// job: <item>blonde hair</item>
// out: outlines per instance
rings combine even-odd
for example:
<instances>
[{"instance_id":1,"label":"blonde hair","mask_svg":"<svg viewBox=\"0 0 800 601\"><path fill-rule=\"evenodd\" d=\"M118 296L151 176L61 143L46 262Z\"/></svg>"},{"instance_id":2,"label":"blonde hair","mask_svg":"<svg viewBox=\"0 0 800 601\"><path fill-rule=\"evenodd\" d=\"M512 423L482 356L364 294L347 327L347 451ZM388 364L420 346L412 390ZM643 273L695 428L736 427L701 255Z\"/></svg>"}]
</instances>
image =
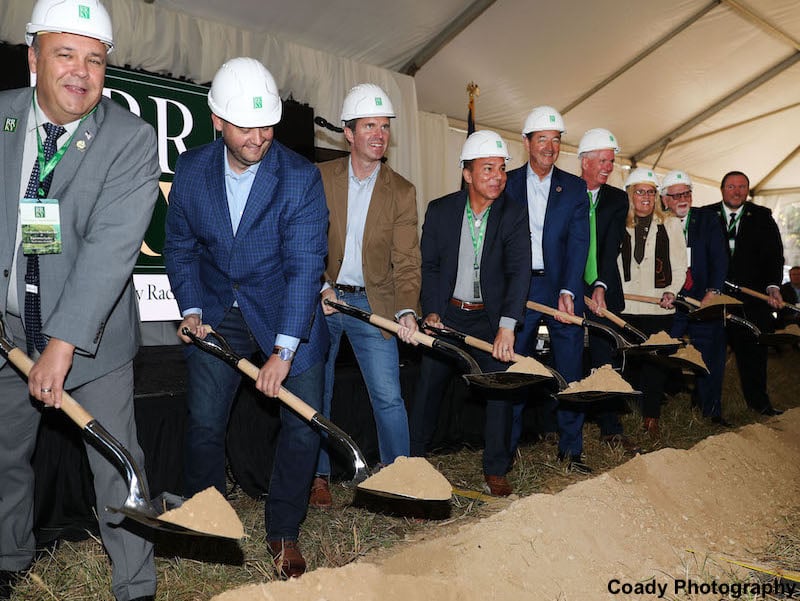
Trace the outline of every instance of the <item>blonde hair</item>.
<instances>
[{"instance_id":1,"label":"blonde hair","mask_svg":"<svg viewBox=\"0 0 800 601\"><path fill-rule=\"evenodd\" d=\"M655 190L656 193L653 198L654 205L653 215L655 224L665 223L665 215L657 186L649 182L637 182L626 187L627 196L628 194L629 206L626 221L626 227L634 228L634 219L635 215L634 208L634 194L633 190L635 185L645 185L652 186Z\"/></svg>"}]
</instances>

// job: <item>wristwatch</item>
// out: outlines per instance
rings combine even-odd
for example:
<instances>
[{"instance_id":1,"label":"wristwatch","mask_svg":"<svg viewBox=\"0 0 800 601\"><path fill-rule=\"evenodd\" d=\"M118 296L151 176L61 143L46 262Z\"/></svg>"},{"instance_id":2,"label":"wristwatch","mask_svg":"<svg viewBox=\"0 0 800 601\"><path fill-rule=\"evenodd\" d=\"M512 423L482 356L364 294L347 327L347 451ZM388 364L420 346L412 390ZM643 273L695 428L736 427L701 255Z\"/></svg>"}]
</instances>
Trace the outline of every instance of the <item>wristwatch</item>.
<instances>
[{"instance_id":1,"label":"wristwatch","mask_svg":"<svg viewBox=\"0 0 800 601\"><path fill-rule=\"evenodd\" d=\"M707 288L705 293L709 293L710 292L716 295L720 295L721 293L721 291L719 289L715 288Z\"/></svg>"},{"instance_id":2,"label":"wristwatch","mask_svg":"<svg viewBox=\"0 0 800 601\"><path fill-rule=\"evenodd\" d=\"M296 352L286 347L277 346L277 345L273 347L273 355L278 355L281 360L286 361L292 361Z\"/></svg>"}]
</instances>

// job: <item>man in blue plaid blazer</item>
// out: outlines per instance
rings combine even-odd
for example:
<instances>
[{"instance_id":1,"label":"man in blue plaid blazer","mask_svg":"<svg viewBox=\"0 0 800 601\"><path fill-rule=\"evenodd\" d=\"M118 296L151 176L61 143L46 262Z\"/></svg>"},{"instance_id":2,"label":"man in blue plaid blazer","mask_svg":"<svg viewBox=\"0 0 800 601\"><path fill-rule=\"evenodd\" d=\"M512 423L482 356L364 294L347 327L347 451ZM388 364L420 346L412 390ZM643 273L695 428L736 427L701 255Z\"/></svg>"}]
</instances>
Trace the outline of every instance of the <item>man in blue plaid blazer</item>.
<instances>
[{"instance_id":1,"label":"man in blue plaid blazer","mask_svg":"<svg viewBox=\"0 0 800 601\"><path fill-rule=\"evenodd\" d=\"M179 337L184 326L203 338L206 324L225 337L238 354L248 356L260 350L268 359L259 372L255 387L268 396L276 396L282 384L314 408L320 409L324 383L323 362L330 342L318 298L326 254L328 213L319 171L313 164L273 140L273 127L281 118L281 101L272 75L255 59L237 58L223 65L213 80L208 99L214 125L223 138L184 153L178 160L167 216L164 257L172 288L183 316ZM189 420L186 436L184 478L187 495L214 486L225 493L225 435L232 402L240 380L238 372L220 360L191 346L187 346ZM265 511L268 543L280 574L285 577L299 576L306 568L297 545L300 524L304 518L319 445L319 435L295 413L282 405L280 430Z\"/></svg>"}]
</instances>

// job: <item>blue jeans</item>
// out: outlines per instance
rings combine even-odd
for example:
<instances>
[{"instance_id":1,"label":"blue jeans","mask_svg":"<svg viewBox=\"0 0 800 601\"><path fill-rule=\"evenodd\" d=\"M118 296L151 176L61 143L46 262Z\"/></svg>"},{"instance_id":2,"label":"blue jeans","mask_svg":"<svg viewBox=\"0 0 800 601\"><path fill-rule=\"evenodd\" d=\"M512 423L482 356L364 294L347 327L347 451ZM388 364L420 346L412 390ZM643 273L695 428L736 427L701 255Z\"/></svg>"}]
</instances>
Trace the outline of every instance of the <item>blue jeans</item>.
<instances>
[{"instance_id":1,"label":"blue jeans","mask_svg":"<svg viewBox=\"0 0 800 601\"><path fill-rule=\"evenodd\" d=\"M238 371L221 360L200 350L195 350L187 359L189 382L187 388L189 413L185 443L184 485L187 496L213 485L221 492L225 493L225 438L230 410L242 376ZM286 539L297 540L300 524L304 518L320 440L319 433L285 405L281 404L281 429L278 436L269 489L269 497L265 506L265 519L268 540ZM282 385L316 410L320 409L322 402L324 371L321 361L304 372L287 378ZM258 349L239 310L233 308L216 329L228 342L237 354L248 357Z\"/></svg>"},{"instance_id":2,"label":"blue jeans","mask_svg":"<svg viewBox=\"0 0 800 601\"><path fill-rule=\"evenodd\" d=\"M355 318L338 312L325 317L331 338L331 345L325 367L325 386L321 414L330 419L335 375L335 364L342 334L346 333L355 355L367 388L375 419L381 463L390 464L399 456L408 456L410 451L408 419L404 401L401 395L399 372L399 356L396 339L383 337L381 329ZM371 313L366 293L348 293L337 291L338 300ZM330 461L326 441L322 440L316 472L320 475L330 475Z\"/></svg>"}]
</instances>

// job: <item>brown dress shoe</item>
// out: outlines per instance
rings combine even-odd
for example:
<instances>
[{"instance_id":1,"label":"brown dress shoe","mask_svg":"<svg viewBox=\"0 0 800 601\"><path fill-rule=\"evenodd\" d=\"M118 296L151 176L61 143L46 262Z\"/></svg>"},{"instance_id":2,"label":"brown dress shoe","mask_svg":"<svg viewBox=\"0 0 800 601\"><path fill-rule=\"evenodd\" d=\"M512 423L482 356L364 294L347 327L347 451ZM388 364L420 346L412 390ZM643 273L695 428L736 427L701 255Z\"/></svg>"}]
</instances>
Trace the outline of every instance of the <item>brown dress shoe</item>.
<instances>
[{"instance_id":1,"label":"brown dress shoe","mask_svg":"<svg viewBox=\"0 0 800 601\"><path fill-rule=\"evenodd\" d=\"M487 493L493 496L504 497L512 494L513 490L510 484L505 476L489 475L485 474L484 477L486 484L484 487Z\"/></svg>"},{"instance_id":2,"label":"brown dress shoe","mask_svg":"<svg viewBox=\"0 0 800 601\"><path fill-rule=\"evenodd\" d=\"M283 540L266 541L279 575L282 579L295 578L300 576L306 571L306 562L299 549L297 541Z\"/></svg>"},{"instance_id":3,"label":"brown dress shoe","mask_svg":"<svg viewBox=\"0 0 800 601\"><path fill-rule=\"evenodd\" d=\"M328 479L324 477L319 476L314 478L311 488L309 502L309 506L318 509L326 510L332 508L332 499Z\"/></svg>"},{"instance_id":4,"label":"brown dress shoe","mask_svg":"<svg viewBox=\"0 0 800 601\"><path fill-rule=\"evenodd\" d=\"M643 425L644 429L654 441L660 439L659 425L658 418L646 417Z\"/></svg>"}]
</instances>

